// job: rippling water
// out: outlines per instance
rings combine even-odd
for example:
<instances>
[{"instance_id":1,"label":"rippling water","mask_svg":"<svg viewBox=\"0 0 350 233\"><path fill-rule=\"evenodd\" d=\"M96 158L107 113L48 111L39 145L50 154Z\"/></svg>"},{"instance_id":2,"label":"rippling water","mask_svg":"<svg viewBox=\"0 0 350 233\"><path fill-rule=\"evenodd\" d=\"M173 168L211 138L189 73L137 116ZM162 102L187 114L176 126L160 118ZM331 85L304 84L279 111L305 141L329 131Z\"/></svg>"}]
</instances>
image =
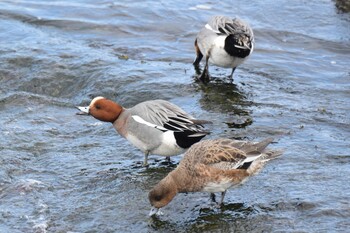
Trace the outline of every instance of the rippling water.
<instances>
[{"instance_id":1,"label":"rippling water","mask_svg":"<svg viewBox=\"0 0 350 233\"><path fill-rule=\"evenodd\" d=\"M0 232L262 232L346 232L350 227L350 100L350 15L336 8L336 2L328 0L292 1L203 1L78 1L2 0L0 4L0 134ZM206 193L180 194L163 210L165 215L149 219L148 191L179 162L180 157L174 157L172 166L165 165L160 157L152 157L150 169L140 168L143 154L115 133L110 124L99 122L92 118L77 116L74 106L87 103L98 94L113 99L128 107L142 100L160 98L172 101L197 117L214 121L211 138L224 137L258 140L268 136L277 137L277 143L271 146L286 149L283 157L268 164L262 172L240 187L228 192L225 207L221 210L211 208ZM236 70L234 84L226 83L224 77L230 74L230 70L211 68L211 74L219 80L204 86L194 81L195 71L191 63L194 58L193 44L196 33L213 14L236 15L251 23L256 36L256 49L250 59Z\"/></svg>"}]
</instances>

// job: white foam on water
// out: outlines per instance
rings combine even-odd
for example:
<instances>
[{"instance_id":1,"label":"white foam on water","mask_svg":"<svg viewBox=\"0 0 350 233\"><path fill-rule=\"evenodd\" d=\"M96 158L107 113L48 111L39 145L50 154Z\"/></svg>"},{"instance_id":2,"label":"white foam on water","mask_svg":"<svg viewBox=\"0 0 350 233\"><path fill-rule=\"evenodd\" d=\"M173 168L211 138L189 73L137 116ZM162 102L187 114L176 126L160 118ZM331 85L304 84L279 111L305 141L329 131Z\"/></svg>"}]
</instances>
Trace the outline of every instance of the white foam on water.
<instances>
[{"instance_id":1,"label":"white foam on water","mask_svg":"<svg viewBox=\"0 0 350 233\"><path fill-rule=\"evenodd\" d=\"M34 225L33 228L34 231L40 233L38 232L42 233L46 233L47 231L48 225L47 221L45 221Z\"/></svg>"},{"instance_id":2,"label":"white foam on water","mask_svg":"<svg viewBox=\"0 0 350 233\"><path fill-rule=\"evenodd\" d=\"M203 4L199 4L193 7L190 7L189 10L208 10L212 9L212 6Z\"/></svg>"},{"instance_id":3,"label":"white foam on water","mask_svg":"<svg viewBox=\"0 0 350 233\"><path fill-rule=\"evenodd\" d=\"M96 123L92 123L91 126L99 126L103 124L102 122L94 122Z\"/></svg>"},{"instance_id":4,"label":"white foam on water","mask_svg":"<svg viewBox=\"0 0 350 233\"><path fill-rule=\"evenodd\" d=\"M42 233L46 233L49 225L49 221L47 218L46 213L48 213L48 205L46 204L41 200L38 201L36 212L37 210L38 215L29 216L28 219L31 224L33 224L32 228L34 231L35 232Z\"/></svg>"},{"instance_id":5,"label":"white foam on water","mask_svg":"<svg viewBox=\"0 0 350 233\"><path fill-rule=\"evenodd\" d=\"M24 180L20 180L20 182L18 186L17 185L19 192L20 190L20 194L23 195L28 192L30 192L35 189L39 189L45 187L45 184L42 182L38 180L32 179L22 179Z\"/></svg>"}]
</instances>

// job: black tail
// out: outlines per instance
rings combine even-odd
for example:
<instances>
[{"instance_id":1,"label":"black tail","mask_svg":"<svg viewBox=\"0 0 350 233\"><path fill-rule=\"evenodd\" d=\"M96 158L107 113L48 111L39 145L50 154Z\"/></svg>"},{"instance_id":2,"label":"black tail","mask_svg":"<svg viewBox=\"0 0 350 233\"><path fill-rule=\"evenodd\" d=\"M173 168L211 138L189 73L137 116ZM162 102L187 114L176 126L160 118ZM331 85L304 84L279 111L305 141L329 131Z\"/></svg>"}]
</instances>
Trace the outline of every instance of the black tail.
<instances>
[{"instance_id":1,"label":"black tail","mask_svg":"<svg viewBox=\"0 0 350 233\"><path fill-rule=\"evenodd\" d=\"M242 41L246 35L244 34L233 34L228 36L227 36L225 40L225 44L224 48L226 52L232 56L241 58L245 58L246 57L250 54L251 50L252 49L247 48L239 48L235 46L243 47L244 45ZM251 48L251 44L250 43L250 48Z\"/></svg>"},{"instance_id":2,"label":"black tail","mask_svg":"<svg viewBox=\"0 0 350 233\"><path fill-rule=\"evenodd\" d=\"M194 144L198 142L203 138L207 135L205 134L203 135L193 136L190 135L197 134L199 133L197 132L183 131L185 132L174 132L175 140L176 138L176 143L182 148L186 149L190 147Z\"/></svg>"}]
</instances>

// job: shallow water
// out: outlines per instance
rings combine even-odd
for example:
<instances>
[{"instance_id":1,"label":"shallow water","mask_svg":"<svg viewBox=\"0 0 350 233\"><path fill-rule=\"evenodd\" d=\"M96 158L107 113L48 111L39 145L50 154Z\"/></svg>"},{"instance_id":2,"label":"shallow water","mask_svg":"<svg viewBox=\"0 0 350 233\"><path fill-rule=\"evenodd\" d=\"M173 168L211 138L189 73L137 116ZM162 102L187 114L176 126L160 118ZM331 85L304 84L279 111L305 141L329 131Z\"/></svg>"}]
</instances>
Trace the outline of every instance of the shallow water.
<instances>
[{"instance_id":1,"label":"shallow water","mask_svg":"<svg viewBox=\"0 0 350 233\"><path fill-rule=\"evenodd\" d=\"M350 227L350 100L350 15L336 8L335 2L329 0L293 1L220 1L219 5L209 1L118 1L21 1L0 1L0 120L1 124L0 161L0 232L254 232L346 232ZM144 155L115 133L110 124L99 122L92 118L75 115L77 111L73 106L87 104L98 94L113 99L128 107L144 100L159 98L171 101L197 117L213 121L211 138L224 137L257 140L270 136L276 137L276 143L270 147L285 148L283 157L269 163L262 172L238 188L227 192L225 206L221 211L212 207L206 193L180 194L163 210L164 214L157 218L149 218L148 191L179 162L180 156L172 158L173 166L166 165L161 157L152 156L150 169L140 167ZM210 72L217 80L206 85L194 82L196 73L191 63L194 59L193 42L196 34L210 16L215 14L236 15L251 23L256 37L256 48L250 59L236 70L233 85L224 79L231 71L212 66Z\"/></svg>"}]
</instances>

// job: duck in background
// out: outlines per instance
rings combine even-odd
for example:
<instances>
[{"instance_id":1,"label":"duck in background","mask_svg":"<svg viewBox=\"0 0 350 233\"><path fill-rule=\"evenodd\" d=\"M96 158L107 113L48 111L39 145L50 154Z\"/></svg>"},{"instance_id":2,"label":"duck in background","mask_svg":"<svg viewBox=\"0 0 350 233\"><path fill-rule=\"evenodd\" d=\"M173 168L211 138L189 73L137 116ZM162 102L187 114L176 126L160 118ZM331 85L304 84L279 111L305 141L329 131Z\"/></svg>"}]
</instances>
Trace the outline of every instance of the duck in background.
<instances>
[{"instance_id":1,"label":"duck in background","mask_svg":"<svg viewBox=\"0 0 350 233\"><path fill-rule=\"evenodd\" d=\"M204 55L205 58L205 66L199 79L204 82L210 82L209 69L209 62L215 65L226 68L232 68L230 78L233 82L233 74L236 68L246 60L253 51L254 47L254 36L253 31L249 25L241 19L237 18L232 19L225 16L214 16L209 21L201 30L196 37L195 44L196 58L193 64L198 71L199 69L199 64Z\"/></svg>"},{"instance_id":2,"label":"duck in background","mask_svg":"<svg viewBox=\"0 0 350 233\"><path fill-rule=\"evenodd\" d=\"M77 107L80 111L79 115L91 115L98 120L112 123L119 134L125 138L144 153L144 166L148 166L148 158L149 154L159 155L168 157L181 154L187 150L190 146L199 141L210 132L204 129L203 124L212 123L209 121L196 119L177 106L165 100L153 100L142 102L131 108L125 108L113 101L102 97L95 97L88 106L82 107Z\"/></svg>"}]
</instances>

